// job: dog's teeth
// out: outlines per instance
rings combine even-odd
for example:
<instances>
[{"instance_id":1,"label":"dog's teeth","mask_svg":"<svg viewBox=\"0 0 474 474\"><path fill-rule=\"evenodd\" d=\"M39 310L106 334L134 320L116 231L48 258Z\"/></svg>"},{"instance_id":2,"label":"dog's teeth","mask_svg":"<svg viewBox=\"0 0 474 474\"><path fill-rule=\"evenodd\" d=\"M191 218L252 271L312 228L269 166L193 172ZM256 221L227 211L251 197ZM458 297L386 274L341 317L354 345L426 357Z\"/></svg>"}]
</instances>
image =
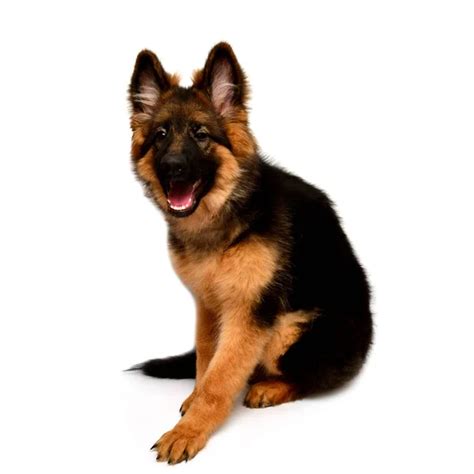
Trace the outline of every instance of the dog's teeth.
<instances>
[{"instance_id":1,"label":"dog's teeth","mask_svg":"<svg viewBox=\"0 0 474 474\"><path fill-rule=\"evenodd\" d=\"M184 205L180 206L174 205L168 200L168 202L171 208L174 210L180 211L188 209L193 205L193 201L190 202Z\"/></svg>"}]
</instances>

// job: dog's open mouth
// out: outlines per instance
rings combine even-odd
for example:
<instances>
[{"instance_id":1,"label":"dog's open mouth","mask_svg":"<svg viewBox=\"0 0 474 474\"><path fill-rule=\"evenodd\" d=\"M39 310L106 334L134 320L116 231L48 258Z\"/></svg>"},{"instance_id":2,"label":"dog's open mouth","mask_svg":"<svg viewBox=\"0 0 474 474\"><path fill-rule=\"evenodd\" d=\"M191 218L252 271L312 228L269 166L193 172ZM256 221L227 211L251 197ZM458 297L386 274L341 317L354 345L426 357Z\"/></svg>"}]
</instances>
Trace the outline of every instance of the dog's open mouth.
<instances>
[{"instance_id":1,"label":"dog's open mouth","mask_svg":"<svg viewBox=\"0 0 474 474\"><path fill-rule=\"evenodd\" d=\"M193 183L176 181L170 181L167 197L168 204L173 213L180 215L189 215L190 212L193 211L197 203L197 199L198 189L201 181L199 180Z\"/></svg>"}]
</instances>

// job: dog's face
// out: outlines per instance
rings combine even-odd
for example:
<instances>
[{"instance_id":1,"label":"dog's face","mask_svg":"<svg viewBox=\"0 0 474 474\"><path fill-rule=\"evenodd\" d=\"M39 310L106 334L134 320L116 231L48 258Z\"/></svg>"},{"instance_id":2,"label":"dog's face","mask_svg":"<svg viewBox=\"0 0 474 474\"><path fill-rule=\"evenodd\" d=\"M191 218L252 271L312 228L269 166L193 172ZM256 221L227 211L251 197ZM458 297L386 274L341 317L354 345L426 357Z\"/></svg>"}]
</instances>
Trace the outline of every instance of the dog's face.
<instances>
[{"instance_id":1,"label":"dog's face","mask_svg":"<svg viewBox=\"0 0 474 474\"><path fill-rule=\"evenodd\" d=\"M167 74L156 56L148 51L143 51L138 55L130 87L130 100L132 107L132 121L133 137L132 154L137 175L155 201L166 214L175 218L189 217L202 207L201 215L216 212L232 191L242 170L255 152L255 144L247 126L247 115L245 104L248 92L245 77L229 45L222 43L212 48L203 70L195 73L192 87L184 88L179 86L177 77Z\"/></svg>"}]
</instances>

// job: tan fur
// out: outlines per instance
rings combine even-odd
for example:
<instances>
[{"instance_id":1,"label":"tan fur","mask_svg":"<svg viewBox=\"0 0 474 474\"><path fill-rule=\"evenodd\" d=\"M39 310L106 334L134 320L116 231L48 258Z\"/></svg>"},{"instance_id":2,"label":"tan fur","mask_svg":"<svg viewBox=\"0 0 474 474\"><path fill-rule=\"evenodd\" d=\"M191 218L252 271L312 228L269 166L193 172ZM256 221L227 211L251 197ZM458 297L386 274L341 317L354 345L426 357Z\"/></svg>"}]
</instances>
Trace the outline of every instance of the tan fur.
<instances>
[{"instance_id":1,"label":"tan fur","mask_svg":"<svg viewBox=\"0 0 474 474\"><path fill-rule=\"evenodd\" d=\"M249 389L244 400L244 404L248 407L253 408L262 408L276 405L296 400L298 397L297 391L291 383L281 380L266 380L253 384Z\"/></svg>"},{"instance_id":2,"label":"tan fur","mask_svg":"<svg viewBox=\"0 0 474 474\"><path fill-rule=\"evenodd\" d=\"M182 414L187 412L196 395L198 387L215 351L218 341L226 338L227 322L224 318L230 318L229 314L238 309L244 313L250 314L252 303L270 279L277 267L278 256L273 246L259 239L255 239L230 249L217 251L198 256L193 252L181 252L177 254L171 251L171 259L177 273L196 297L198 310L197 315L196 345L197 361L196 388L183 403L180 410ZM241 356L240 351L236 356L236 363ZM296 323L302 318L291 318ZM237 319L234 324L240 324Z\"/></svg>"},{"instance_id":3,"label":"tan fur","mask_svg":"<svg viewBox=\"0 0 474 474\"><path fill-rule=\"evenodd\" d=\"M145 140L145 136L148 130L144 127L136 124L135 129L132 124L133 131L132 140L132 148L131 152L133 160L138 160L140 157L140 150ZM137 116L135 114L133 117ZM133 118L132 121L133 123Z\"/></svg>"},{"instance_id":4,"label":"tan fur","mask_svg":"<svg viewBox=\"0 0 474 474\"><path fill-rule=\"evenodd\" d=\"M195 69L192 74L192 80L193 84L198 84L202 82L203 80L203 70L201 69Z\"/></svg>"},{"instance_id":5,"label":"tan fur","mask_svg":"<svg viewBox=\"0 0 474 474\"><path fill-rule=\"evenodd\" d=\"M208 309L198 300L196 302L197 309L196 326L196 342L195 346L197 359L196 362L196 381L195 385L198 386L204 375L215 352L218 340L218 322L217 315ZM187 412L196 394L196 387L186 399L181 406L180 411L182 415Z\"/></svg>"},{"instance_id":6,"label":"tan fur","mask_svg":"<svg viewBox=\"0 0 474 474\"><path fill-rule=\"evenodd\" d=\"M218 319L217 314L205 307L199 300L197 304L196 343L197 362L196 369L196 385L200 382L209 365L210 362L215 352L218 340Z\"/></svg>"},{"instance_id":7,"label":"tan fur","mask_svg":"<svg viewBox=\"0 0 474 474\"><path fill-rule=\"evenodd\" d=\"M236 306L233 311L225 312L220 320L221 330L218 347L201 382L192 396L192 403L183 417L173 430L164 434L157 443L156 448L159 460L168 460L171 464L193 457L199 450L203 448L209 436L222 422L228 415L236 397L245 385L249 374L257 363L267 342L270 335L269 331L256 326L251 313Z\"/></svg>"},{"instance_id":8,"label":"tan fur","mask_svg":"<svg viewBox=\"0 0 474 474\"><path fill-rule=\"evenodd\" d=\"M157 204L164 210L168 206L166 197L164 192L153 168L153 154L150 150L146 155L135 164L135 171L142 181L147 187L148 192L150 193Z\"/></svg>"},{"instance_id":9,"label":"tan fur","mask_svg":"<svg viewBox=\"0 0 474 474\"><path fill-rule=\"evenodd\" d=\"M175 87L179 86L180 82L181 79L179 74L175 73L171 74L168 74L168 79L171 87Z\"/></svg>"},{"instance_id":10,"label":"tan fur","mask_svg":"<svg viewBox=\"0 0 474 474\"><path fill-rule=\"evenodd\" d=\"M248 128L248 119L246 110L242 109L235 109L233 113L232 120L228 120L224 124L227 136L233 145L233 152L236 157L247 159L253 156L256 152L256 143Z\"/></svg>"},{"instance_id":11,"label":"tan fur","mask_svg":"<svg viewBox=\"0 0 474 474\"><path fill-rule=\"evenodd\" d=\"M301 311L280 315L272 329L272 336L265 348L263 356L260 363L269 375L281 375L278 364L280 358L299 338L307 325L311 323L316 316L315 314Z\"/></svg>"},{"instance_id":12,"label":"tan fur","mask_svg":"<svg viewBox=\"0 0 474 474\"><path fill-rule=\"evenodd\" d=\"M177 252L170 250L171 261L179 277L195 296L198 309L197 314L196 347L197 359L196 388L183 403L180 410L182 414L187 413L203 383L203 376L207 372L218 343L223 348L223 341L232 340L233 334L241 330L246 325L250 326L248 330L258 332L251 317L252 303L272 277L277 268L278 254L274 245L259 239L254 238L226 250L221 249L211 252L199 253L183 250ZM241 353L241 347L237 346L233 356L232 368L237 364L240 358L249 356ZM245 383L252 369L243 376L243 382L239 378L238 383ZM207 383L220 383L217 379L222 377L222 373L217 371L215 382L209 381ZM233 347L229 344L225 351L233 352ZM242 313L248 320L238 321ZM255 358L254 366L258 362L260 356ZM254 348L249 348L250 353L254 352ZM244 338L250 339L252 334ZM233 372L233 368L228 371Z\"/></svg>"},{"instance_id":13,"label":"tan fur","mask_svg":"<svg viewBox=\"0 0 474 474\"><path fill-rule=\"evenodd\" d=\"M275 244L258 237L252 237L236 246L207 253L198 253L191 251L183 250L179 252L170 251L171 260L176 271L186 286L209 307L214 309L220 316L224 311L232 311L236 308L243 308L250 309L250 305L254 302L266 284L270 281L278 267L279 254Z\"/></svg>"},{"instance_id":14,"label":"tan fur","mask_svg":"<svg viewBox=\"0 0 474 474\"><path fill-rule=\"evenodd\" d=\"M216 420L224 419L232 401L249 376L254 367L262 357L262 352L268 343L264 344L260 341L251 346L241 343L239 339L251 340L262 330L258 329L251 315L252 303L271 278L277 267L278 255L273 245L260 239L253 238L233 248L200 254L183 251L177 253L170 251L172 262L178 275L196 297L198 309L198 316L196 336L197 365L196 386L192 393L183 403L180 412L186 414L196 402L196 398L201 390L205 395L209 389L204 386L209 384L211 391L222 385L223 374L232 384L233 388L229 394L222 395L221 401L226 399L222 411L215 414ZM214 365L219 364L219 355L215 363L213 356L216 342L229 360L228 367L210 369ZM240 374L236 369L242 359L252 361L251 366ZM266 341L273 334L266 329L265 335Z\"/></svg>"}]
</instances>

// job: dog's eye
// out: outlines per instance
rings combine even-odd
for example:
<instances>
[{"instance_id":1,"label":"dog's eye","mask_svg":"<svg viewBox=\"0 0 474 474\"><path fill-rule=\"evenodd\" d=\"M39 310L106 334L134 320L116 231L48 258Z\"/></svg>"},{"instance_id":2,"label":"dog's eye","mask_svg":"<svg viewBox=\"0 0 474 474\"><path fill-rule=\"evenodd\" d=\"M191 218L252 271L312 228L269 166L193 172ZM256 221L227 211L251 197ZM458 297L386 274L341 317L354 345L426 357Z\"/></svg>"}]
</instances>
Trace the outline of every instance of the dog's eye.
<instances>
[{"instance_id":1,"label":"dog's eye","mask_svg":"<svg viewBox=\"0 0 474 474\"><path fill-rule=\"evenodd\" d=\"M193 133L196 140L201 141L205 141L209 136L207 132L203 129L199 129Z\"/></svg>"},{"instance_id":2,"label":"dog's eye","mask_svg":"<svg viewBox=\"0 0 474 474\"><path fill-rule=\"evenodd\" d=\"M158 128L156 134L157 139L161 140L167 137L168 132L166 128L161 126L161 127Z\"/></svg>"}]
</instances>

